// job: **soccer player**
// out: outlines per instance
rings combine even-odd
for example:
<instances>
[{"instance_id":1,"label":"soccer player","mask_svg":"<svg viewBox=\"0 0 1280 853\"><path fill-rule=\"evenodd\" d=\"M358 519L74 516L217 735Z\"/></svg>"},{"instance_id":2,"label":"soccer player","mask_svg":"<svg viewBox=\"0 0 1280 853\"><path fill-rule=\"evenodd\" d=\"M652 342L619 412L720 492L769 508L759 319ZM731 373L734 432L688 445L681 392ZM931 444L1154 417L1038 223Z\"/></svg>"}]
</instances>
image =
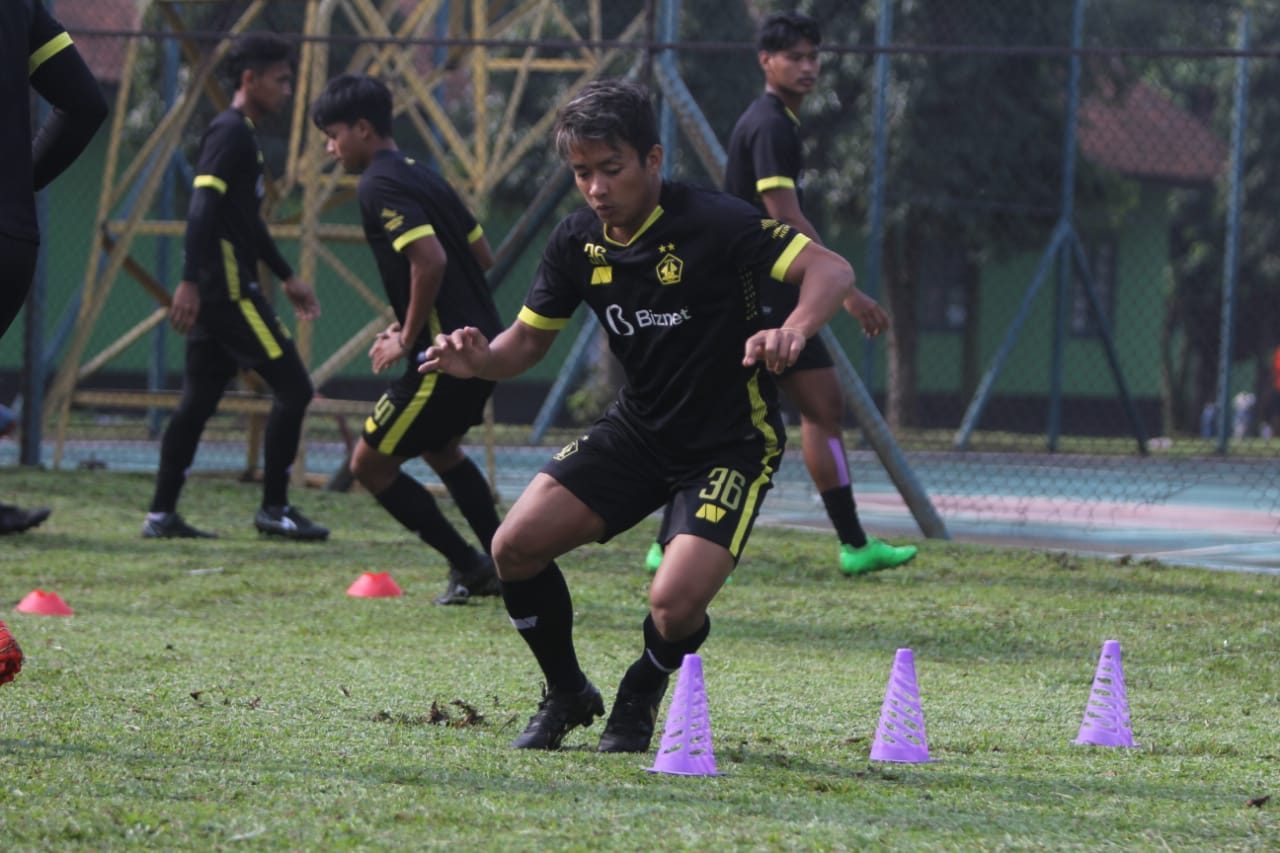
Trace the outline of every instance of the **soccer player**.
<instances>
[{"instance_id":1,"label":"soccer player","mask_svg":"<svg viewBox=\"0 0 1280 853\"><path fill-rule=\"evenodd\" d=\"M725 191L754 204L771 216L821 244L820 235L802 211L801 201L802 151L798 115L803 100L815 87L820 65L820 27L814 19L795 12L777 12L765 17L757 34L758 61L764 73L765 90L739 118L729 139ZM802 456L840 541L839 569L848 576L897 567L916 556L916 546L895 547L866 534L857 514L842 436L843 397L832 358L821 339L811 340L795 363L777 379L780 387L801 413ZM765 324L775 326L782 323L795 305L795 290L771 281L761 282L761 298ZM885 323L882 309L874 301L846 302L848 312L863 321L859 312L869 312Z\"/></svg>"},{"instance_id":2,"label":"soccer player","mask_svg":"<svg viewBox=\"0 0 1280 853\"><path fill-rule=\"evenodd\" d=\"M0 195L0 337L5 333L21 309L32 284L37 262L40 237L34 195L62 173L83 151L107 115L107 104L94 77L75 47L70 36L38 0L11 0L0 4L0 185L4 188ZM0 535L25 531L43 522L51 514L48 508L25 509L0 502ZM53 108L33 138L29 88L34 88Z\"/></svg>"},{"instance_id":3,"label":"soccer player","mask_svg":"<svg viewBox=\"0 0 1280 853\"><path fill-rule=\"evenodd\" d=\"M369 353L375 374L402 364L401 372L377 403L351 458L351 471L394 519L444 556L450 565L448 585L435 604L464 604L473 595L497 595L497 580L489 551L498 520L494 499L485 476L459 446L469 428L481 422L493 382L418 372L414 355L423 351L440 331L472 324L490 336L502 329L484 272L492 263L492 252L479 224L455 191L440 175L400 152L392 136L392 95L383 82L363 74L343 74L331 80L311 108L312 120L328 137L327 150L350 173L361 173L358 192L364 230L397 321L378 335ZM481 551L468 543L445 518L428 490L401 469L405 461L420 455L439 476L481 544Z\"/></svg>"},{"instance_id":4,"label":"soccer player","mask_svg":"<svg viewBox=\"0 0 1280 853\"><path fill-rule=\"evenodd\" d=\"M596 314L625 373L625 384L604 416L547 462L510 509L495 535L493 550L507 612L547 679L545 696L514 748L556 749L567 731L605 713L601 695L580 668L573 641L573 604L556 558L586 543L608 540L670 502L674 508L670 542L650 589L650 611L643 624L643 650L622 678L598 748L602 753L647 751L669 676L705 641L711 627L706 609L739 559L786 442L771 374L790 365L846 298L858 300L849 263L788 226L762 217L752 206L721 192L663 181L656 123L648 92L636 83L608 80L592 82L559 111L552 134L557 150L569 165L587 206L567 216L553 232L517 320L491 341L475 327L437 336L420 369L502 381L537 363L583 301ZM756 284L761 275L785 281L799 291L798 304L779 328L760 330ZM863 328L870 336L884 331L884 314L863 310Z\"/></svg>"},{"instance_id":5,"label":"soccer player","mask_svg":"<svg viewBox=\"0 0 1280 853\"><path fill-rule=\"evenodd\" d=\"M291 338L259 287L256 270L261 259L278 278L299 319L316 319L321 309L313 287L297 278L273 242L259 211L264 193L263 158L255 137L255 122L282 109L291 95L294 67L291 44L273 33L249 33L239 37L227 56L225 66L234 89L231 106L215 117L202 138L187 220L183 276L173 295L169 323L187 338L182 397L164 432L154 494L141 534L147 538L210 538L215 535L186 524L175 508L204 427L238 369L254 370L271 387L274 399L265 432L262 503L254 518L255 527L263 533L297 540L324 540L330 531L308 519L288 502L289 473L298 448L304 415L313 395L311 380Z\"/></svg>"}]
</instances>

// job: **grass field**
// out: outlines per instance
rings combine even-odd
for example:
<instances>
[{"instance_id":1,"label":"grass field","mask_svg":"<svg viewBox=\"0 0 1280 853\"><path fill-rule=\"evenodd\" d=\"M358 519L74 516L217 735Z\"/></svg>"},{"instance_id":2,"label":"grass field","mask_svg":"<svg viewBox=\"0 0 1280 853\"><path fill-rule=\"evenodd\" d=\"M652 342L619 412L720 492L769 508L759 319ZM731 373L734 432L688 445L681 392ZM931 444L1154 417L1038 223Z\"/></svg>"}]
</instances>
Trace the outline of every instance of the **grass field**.
<instances>
[{"instance_id":1,"label":"grass field","mask_svg":"<svg viewBox=\"0 0 1280 853\"><path fill-rule=\"evenodd\" d=\"M207 478L190 482L182 508L191 522L223 532L222 540L196 543L148 542L137 536L151 488L150 477L100 472L5 472L0 498L56 510L38 531L0 539L2 614L29 656L16 682L0 689L0 846L5 850L375 850L440 848L510 850L1274 850L1280 848L1280 774L1280 577L1170 569L1151 562L1110 563L1061 555L926 542L910 567L854 581L835 573L831 536L758 528L738 573L714 604L712 635L702 651L718 778L646 774L654 756L604 756L593 752L601 724L569 734L563 752L529 754L507 748L537 704L537 670L496 599L450 609L430 605L444 581L439 559L397 528L367 495L310 491L293 496L304 512L335 527L331 543L314 547L260 540L250 525L257 487ZM640 566L651 530L638 530L562 561L575 598L580 656L607 700L638 648L648 578ZM883 764L867 758L897 648L913 648L932 764ZM1137 749L1073 746L1104 640L1120 640ZM389 570L407 594L393 599L349 599L346 586L369 570ZM15 614L11 606L35 588L56 591L77 613L69 618Z\"/></svg>"}]
</instances>

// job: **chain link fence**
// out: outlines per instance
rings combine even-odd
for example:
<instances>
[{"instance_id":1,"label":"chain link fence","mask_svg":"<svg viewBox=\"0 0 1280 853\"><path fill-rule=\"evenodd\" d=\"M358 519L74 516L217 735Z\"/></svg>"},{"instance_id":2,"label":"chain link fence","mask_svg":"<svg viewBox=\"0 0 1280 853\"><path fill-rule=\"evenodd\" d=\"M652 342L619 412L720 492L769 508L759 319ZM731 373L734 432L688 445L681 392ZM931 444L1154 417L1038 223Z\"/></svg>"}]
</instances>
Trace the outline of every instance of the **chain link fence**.
<instances>
[{"instance_id":1,"label":"chain link fence","mask_svg":"<svg viewBox=\"0 0 1280 853\"><path fill-rule=\"evenodd\" d=\"M888 421L897 442L942 515L1015 520L1066 515L1087 525L1127 504L1156 505L1205 488L1232 489L1280 530L1280 401L1274 359L1280 339L1280 228L1267 206L1280 188L1280 106L1264 95L1280 83L1280 3L1215 0L816 0L795 5L823 22L823 78L800 115L806 142L805 207L828 243L853 260L862 287L890 308L894 328L886 340L865 342L847 316L831 327ZM492 1L482 21L463 3L335 4L307 2L185 4L100 1L51 4L111 94L129 90L89 152L46 194L40 318L43 364L24 359L19 326L0 345L0 400L14 399L24 368L54 380L59 371L78 370L76 390L148 390L152 405L48 401L41 460L69 464L152 470L167 408L158 393L178 388L182 341L164 329L156 293L176 284L190 167L203 126L220 107L213 88L192 86L222 33L240 24L294 35L317 80L355 66L387 76L403 105L396 136L460 184L508 261L497 295L504 319L515 317L549 224L577 201L547 192L564 178L539 123L583 76L635 72L653 81L653 61L670 56L697 109L681 108L672 152L675 178L705 182L716 178L690 121L722 141L763 82L751 43L755 22L774 5L750 0L527 4L524 13ZM332 479L382 385L362 358L335 358L378 313L353 280L381 293L371 257L351 228L358 220L339 180L318 216L308 219L307 185L332 173L327 165L306 171L317 142L296 114L267 123L258 134L281 193L267 208L287 257L319 249L322 258L310 268L326 313L307 335L310 364L328 366L320 392L358 405L315 413L308 422L306 469L320 482ZM546 451L530 442L531 424L551 423L535 443L552 444L599 410L609 378L589 369L560 396L548 396L557 379L600 357L574 348L571 326L542 366L496 392L494 424L471 438L488 449L494 478L519 486ZM218 415L196 461L201 469L239 472L256 467L253 410ZM873 452L855 449L851 468L859 496L895 491ZM171 155L147 146L188 96L195 100ZM127 258L102 282L113 241L128 238ZM796 457L783 465L783 480L804 484L804 467ZM118 225L134 213L155 225L130 232ZM677 23L670 35L658 37L664 14ZM70 368L66 359L78 334L84 338ZM314 17L333 12L322 32Z\"/></svg>"}]
</instances>

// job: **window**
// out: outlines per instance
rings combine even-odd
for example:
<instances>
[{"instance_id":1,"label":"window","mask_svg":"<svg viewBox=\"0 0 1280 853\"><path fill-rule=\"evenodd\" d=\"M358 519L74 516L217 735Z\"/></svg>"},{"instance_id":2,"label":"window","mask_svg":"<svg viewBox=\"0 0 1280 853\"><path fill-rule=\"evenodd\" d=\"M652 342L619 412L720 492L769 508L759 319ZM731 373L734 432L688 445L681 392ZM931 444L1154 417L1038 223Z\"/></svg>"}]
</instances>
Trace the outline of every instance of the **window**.
<instances>
[{"instance_id":1,"label":"window","mask_svg":"<svg viewBox=\"0 0 1280 853\"><path fill-rule=\"evenodd\" d=\"M1114 287L1116 263L1116 247L1113 239L1105 238L1087 243L1083 246L1093 285L1093 290L1109 327L1114 328ZM1078 266L1073 261L1069 329L1071 335L1081 337L1099 336L1100 328L1090 304Z\"/></svg>"},{"instance_id":2,"label":"window","mask_svg":"<svg viewBox=\"0 0 1280 853\"><path fill-rule=\"evenodd\" d=\"M969 261L963 249L958 245L940 241L934 241L924 245L919 264L918 298L916 303L917 321L921 331L944 332L959 332L965 328L968 310L967 294L977 285L977 270Z\"/></svg>"}]
</instances>

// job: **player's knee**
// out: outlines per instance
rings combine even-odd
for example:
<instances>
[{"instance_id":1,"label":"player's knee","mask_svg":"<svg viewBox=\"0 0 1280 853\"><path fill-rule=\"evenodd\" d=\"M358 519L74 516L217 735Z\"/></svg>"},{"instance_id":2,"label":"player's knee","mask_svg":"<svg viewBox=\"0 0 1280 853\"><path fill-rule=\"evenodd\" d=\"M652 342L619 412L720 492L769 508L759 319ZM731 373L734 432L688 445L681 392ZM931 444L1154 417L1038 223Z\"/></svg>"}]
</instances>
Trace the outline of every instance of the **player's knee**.
<instances>
[{"instance_id":1,"label":"player's knee","mask_svg":"<svg viewBox=\"0 0 1280 853\"><path fill-rule=\"evenodd\" d=\"M527 532L517 524L509 524L504 521L495 532L492 543L492 554L500 579L507 581L524 580L537 574L551 559L537 553L530 547Z\"/></svg>"},{"instance_id":2,"label":"player's knee","mask_svg":"<svg viewBox=\"0 0 1280 853\"><path fill-rule=\"evenodd\" d=\"M701 603L676 596L651 596L651 615L655 626L662 637L673 643L695 633L706 621L706 609Z\"/></svg>"}]
</instances>

